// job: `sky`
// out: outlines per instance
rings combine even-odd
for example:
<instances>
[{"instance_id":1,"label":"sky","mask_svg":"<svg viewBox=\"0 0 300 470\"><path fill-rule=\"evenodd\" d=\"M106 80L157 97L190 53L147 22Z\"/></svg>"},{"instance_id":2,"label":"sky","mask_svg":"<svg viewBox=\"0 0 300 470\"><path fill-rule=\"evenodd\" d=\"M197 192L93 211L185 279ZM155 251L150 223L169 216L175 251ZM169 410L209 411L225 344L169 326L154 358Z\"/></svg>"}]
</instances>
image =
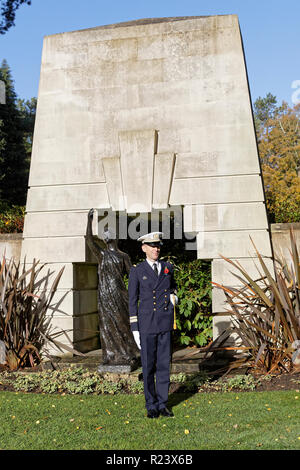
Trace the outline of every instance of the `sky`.
<instances>
[{"instance_id":1,"label":"sky","mask_svg":"<svg viewBox=\"0 0 300 470\"><path fill-rule=\"evenodd\" d=\"M23 5L17 10L15 25L4 35L0 35L0 63L5 58L10 66L15 84L15 90L19 98L28 99L38 95L41 55L44 36L54 34L144 18L187 16L202 16L232 14L238 14L243 40L252 103L259 97L264 97L269 92L276 96L279 104L284 100L292 106L300 97L300 0L142 0L32 0L31 6Z\"/></svg>"}]
</instances>

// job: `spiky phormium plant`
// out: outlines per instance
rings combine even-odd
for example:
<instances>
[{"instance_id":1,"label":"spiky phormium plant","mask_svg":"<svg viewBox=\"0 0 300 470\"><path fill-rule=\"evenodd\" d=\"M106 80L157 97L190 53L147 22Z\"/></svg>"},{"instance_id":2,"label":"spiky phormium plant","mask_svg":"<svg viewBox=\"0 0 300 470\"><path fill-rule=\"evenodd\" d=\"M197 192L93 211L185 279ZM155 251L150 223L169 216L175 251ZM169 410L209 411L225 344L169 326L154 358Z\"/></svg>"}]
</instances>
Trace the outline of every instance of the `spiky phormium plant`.
<instances>
[{"instance_id":1,"label":"spiky phormium plant","mask_svg":"<svg viewBox=\"0 0 300 470\"><path fill-rule=\"evenodd\" d=\"M248 365L251 369L265 373L278 372L290 372L298 370L297 349L300 343L300 272L299 255L293 231L290 229L291 253L291 266L285 259L274 259L274 274L270 273L261 255L257 250L253 242L261 268L261 274L258 269L258 278L254 280L247 273L240 263L235 262L222 256L222 258L236 268L243 276L233 273L243 285L239 288L233 288L215 283L213 284L224 291L228 306L228 310L232 316L232 326L224 333L223 338L228 339L228 335L234 333L240 338L241 344L235 348L248 354L232 363L231 368ZM210 350L214 349L213 343Z\"/></svg>"},{"instance_id":2,"label":"spiky phormium plant","mask_svg":"<svg viewBox=\"0 0 300 470\"><path fill-rule=\"evenodd\" d=\"M64 268L59 271L51 286L49 285L51 274L50 269L42 276L41 272L45 266L34 260L32 266L27 268L25 260L21 267L21 262L16 263L13 258L8 261L4 256L0 268L0 339L2 348L5 344L6 360L6 366L11 370L29 366L32 367L40 363L42 354L47 354L47 345L51 344L60 350L69 348L56 339L63 331L54 331L51 324L54 312L58 309L62 299L53 306L51 304Z\"/></svg>"}]
</instances>

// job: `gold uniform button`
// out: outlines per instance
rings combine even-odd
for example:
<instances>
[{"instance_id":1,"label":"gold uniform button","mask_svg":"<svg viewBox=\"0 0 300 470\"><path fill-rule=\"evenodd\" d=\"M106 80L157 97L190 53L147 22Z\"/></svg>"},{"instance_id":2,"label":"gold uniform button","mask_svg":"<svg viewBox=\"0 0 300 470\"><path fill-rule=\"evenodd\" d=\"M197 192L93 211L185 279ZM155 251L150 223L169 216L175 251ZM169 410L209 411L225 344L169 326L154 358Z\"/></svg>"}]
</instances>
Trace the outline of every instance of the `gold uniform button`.
<instances>
[{"instance_id":1,"label":"gold uniform button","mask_svg":"<svg viewBox=\"0 0 300 470\"><path fill-rule=\"evenodd\" d=\"M156 308L152 309L155 311L156 311Z\"/></svg>"}]
</instances>

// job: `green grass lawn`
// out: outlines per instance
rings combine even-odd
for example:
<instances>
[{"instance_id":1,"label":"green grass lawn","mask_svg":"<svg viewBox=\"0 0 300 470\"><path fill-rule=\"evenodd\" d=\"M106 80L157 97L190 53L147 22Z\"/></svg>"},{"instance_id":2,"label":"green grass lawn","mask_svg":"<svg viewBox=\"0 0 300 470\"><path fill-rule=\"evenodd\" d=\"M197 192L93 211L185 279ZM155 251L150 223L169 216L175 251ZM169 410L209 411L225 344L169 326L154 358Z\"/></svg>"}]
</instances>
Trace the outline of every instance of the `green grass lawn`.
<instances>
[{"instance_id":1,"label":"green grass lawn","mask_svg":"<svg viewBox=\"0 0 300 470\"><path fill-rule=\"evenodd\" d=\"M78 449L101 450L145 450L242 449L300 449L300 393L296 391L262 392L174 394L170 396L170 404L175 414L174 418L160 418L151 420L146 417L143 395L53 395L12 392L0 392L1 421L0 438L0 449L13 450L73 450Z\"/></svg>"}]
</instances>

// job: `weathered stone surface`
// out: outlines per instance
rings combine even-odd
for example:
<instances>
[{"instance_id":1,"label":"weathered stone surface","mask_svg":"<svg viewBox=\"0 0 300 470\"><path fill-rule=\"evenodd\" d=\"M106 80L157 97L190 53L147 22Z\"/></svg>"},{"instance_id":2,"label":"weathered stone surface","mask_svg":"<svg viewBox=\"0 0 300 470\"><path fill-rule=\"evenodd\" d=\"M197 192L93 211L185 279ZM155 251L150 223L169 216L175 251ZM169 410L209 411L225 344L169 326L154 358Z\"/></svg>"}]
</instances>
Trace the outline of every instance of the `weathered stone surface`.
<instances>
[{"instance_id":1,"label":"weathered stone surface","mask_svg":"<svg viewBox=\"0 0 300 470\"><path fill-rule=\"evenodd\" d=\"M28 190L27 207L27 211L33 212L40 211L59 211L89 209L93 207L102 208L109 208L109 203L107 191L105 183L101 184L83 185L42 186L38 187L33 187Z\"/></svg>"},{"instance_id":2,"label":"weathered stone surface","mask_svg":"<svg viewBox=\"0 0 300 470\"><path fill-rule=\"evenodd\" d=\"M90 261L86 259L86 250L85 239L82 237L53 237L45 238L25 238L22 244L22 260L26 255L26 261L31 263L34 258L44 263L52 263L55 259L55 262L64 264L65 263L79 262Z\"/></svg>"},{"instance_id":3,"label":"weathered stone surface","mask_svg":"<svg viewBox=\"0 0 300 470\"><path fill-rule=\"evenodd\" d=\"M14 258L16 262L18 262L20 258L21 254L22 242L22 234L20 233L15 233L13 234L0 234L0 260L4 256L8 259Z\"/></svg>"},{"instance_id":4,"label":"weathered stone surface","mask_svg":"<svg viewBox=\"0 0 300 470\"><path fill-rule=\"evenodd\" d=\"M230 307L226 302L226 298L224 292L220 289L216 287L213 287L212 292L212 312L213 314L223 312L227 312ZM232 286L230 285L230 287L234 287Z\"/></svg>"},{"instance_id":5,"label":"weathered stone surface","mask_svg":"<svg viewBox=\"0 0 300 470\"><path fill-rule=\"evenodd\" d=\"M213 338L217 338L228 328L233 326L234 324L234 320L229 314L221 315L221 314L217 316L214 316L213 328ZM241 340L238 334L236 333L231 333L231 334L228 338L222 345L223 346L237 346L241 344Z\"/></svg>"},{"instance_id":6,"label":"weathered stone surface","mask_svg":"<svg viewBox=\"0 0 300 470\"><path fill-rule=\"evenodd\" d=\"M79 263L73 263L73 282L72 284L74 289L80 290L85 289L90 289L92 290L97 289L98 283L98 276L97 271L98 267L97 264Z\"/></svg>"},{"instance_id":7,"label":"weathered stone surface","mask_svg":"<svg viewBox=\"0 0 300 470\"><path fill-rule=\"evenodd\" d=\"M261 179L258 175L246 175L244 176L228 176L205 178L194 178L176 179L173 182L170 198L170 204L174 205L181 204L187 205L194 204L210 204L223 203L252 202L263 201L263 193Z\"/></svg>"},{"instance_id":8,"label":"weathered stone surface","mask_svg":"<svg viewBox=\"0 0 300 470\"><path fill-rule=\"evenodd\" d=\"M255 249L252 244L250 237L251 237L258 251L264 256L272 256L268 232L264 230L255 230L242 231L231 231L209 232L199 232L197 236L197 247L198 257L202 259L214 259L221 258L221 255L227 258L247 258L255 256Z\"/></svg>"},{"instance_id":9,"label":"weathered stone surface","mask_svg":"<svg viewBox=\"0 0 300 470\"><path fill-rule=\"evenodd\" d=\"M139 131L126 131L119 133L121 160L121 165L126 203L127 213L143 212L151 212L152 206L152 193L153 179L154 157L157 146L157 136L155 130L143 130Z\"/></svg>"},{"instance_id":10,"label":"weathered stone surface","mask_svg":"<svg viewBox=\"0 0 300 470\"><path fill-rule=\"evenodd\" d=\"M84 236L86 231L87 213L89 212L87 210L83 211L64 211L42 212L33 212L26 215L23 234L25 238L38 237L54 237L77 236ZM97 231L97 219L93 220L93 227L96 233Z\"/></svg>"},{"instance_id":11,"label":"weathered stone surface","mask_svg":"<svg viewBox=\"0 0 300 470\"><path fill-rule=\"evenodd\" d=\"M236 274L242 277L241 272L234 266L225 260L221 259L214 259L212 263L212 277L215 282L226 285L237 286L242 284L234 274ZM264 275L263 269L260 262L258 258L252 257L254 258L247 258L233 259L232 261L237 264L239 264L242 269L246 271L249 276L254 280L258 280L260 278ZM271 258L262 258L265 264L271 275L274 275L273 262Z\"/></svg>"},{"instance_id":12,"label":"weathered stone surface","mask_svg":"<svg viewBox=\"0 0 300 470\"><path fill-rule=\"evenodd\" d=\"M239 230L262 229L267 229L268 227L266 216L266 210L265 205L261 202L255 202L251 203L214 204L204 205L186 205L183 212L184 222L184 230L187 232L209 231L226 230Z\"/></svg>"},{"instance_id":13,"label":"weathered stone surface","mask_svg":"<svg viewBox=\"0 0 300 470\"><path fill-rule=\"evenodd\" d=\"M109 158L103 158L102 161L104 169L109 200L112 210L117 211L122 211L126 208L123 189L121 169L120 162L120 157L111 157Z\"/></svg>"},{"instance_id":14,"label":"weathered stone surface","mask_svg":"<svg viewBox=\"0 0 300 470\"><path fill-rule=\"evenodd\" d=\"M138 368L138 364L132 365L110 365L100 364L98 367L97 371L100 373L104 373L107 372L115 374L124 373L128 373Z\"/></svg>"},{"instance_id":15,"label":"weathered stone surface","mask_svg":"<svg viewBox=\"0 0 300 470\"><path fill-rule=\"evenodd\" d=\"M170 153L165 154L155 154L154 178L153 193L152 207L155 209L164 209L168 208L169 197L171 185L173 174L173 170L175 158L174 154Z\"/></svg>"},{"instance_id":16,"label":"weathered stone surface","mask_svg":"<svg viewBox=\"0 0 300 470\"><path fill-rule=\"evenodd\" d=\"M49 275L50 273L49 282L52 284L54 280L62 268L64 268L64 270L59 283L59 288L63 290L67 290L73 287L73 263L47 263L40 271L41 266L45 263L38 263L36 269L36 270L40 270L39 272L36 277L36 282L41 282L44 277L45 277L49 271ZM33 260L28 257L26 260L25 267L28 271L32 266L32 262ZM30 273L29 273L26 279L28 283L30 279Z\"/></svg>"},{"instance_id":17,"label":"weathered stone surface","mask_svg":"<svg viewBox=\"0 0 300 470\"><path fill-rule=\"evenodd\" d=\"M56 316L55 318L55 322L53 324L53 333L55 332L56 333L61 332L61 335L58 336L57 339L64 344L68 345L72 345L73 337L73 318L71 315L67 316L68 315L64 315L60 316ZM68 333L67 334L70 340L64 335L63 331L67 331Z\"/></svg>"},{"instance_id":18,"label":"weathered stone surface","mask_svg":"<svg viewBox=\"0 0 300 470\"><path fill-rule=\"evenodd\" d=\"M97 289L81 290L64 289L58 288L53 297L49 309L49 313L53 313L56 317L57 316L69 315L69 311L73 311L74 315L77 316L89 314L97 312ZM49 295L49 288L46 292L46 295Z\"/></svg>"},{"instance_id":19,"label":"weathered stone surface","mask_svg":"<svg viewBox=\"0 0 300 470\"><path fill-rule=\"evenodd\" d=\"M99 334L99 328L98 313L97 312L90 314L83 314L74 317L73 326L73 339L76 350L77 349L83 353L94 349L98 349L100 345Z\"/></svg>"},{"instance_id":20,"label":"weathered stone surface","mask_svg":"<svg viewBox=\"0 0 300 470\"><path fill-rule=\"evenodd\" d=\"M295 238L296 243L299 248L300 244L300 223L295 223L291 224L287 223L280 224L271 224L271 233L275 255L275 258L281 260L285 259L290 269L292 261L291 245L290 234L291 229Z\"/></svg>"},{"instance_id":21,"label":"weathered stone surface","mask_svg":"<svg viewBox=\"0 0 300 470\"><path fill-rule=\"evenodd\" d=\"M232 149L228 147L224 150L204 151L197 153L193 153L177 154L175 172L175 178L188 178L208 176L227 175L239 175L245 173L251 174L252 173L257 174L259 171L258 160L249 158L249 161L240 158L241 149ZM216 145L212 145L211 141L211 147L216 147Z\"/></svg>"}]
</instances>

